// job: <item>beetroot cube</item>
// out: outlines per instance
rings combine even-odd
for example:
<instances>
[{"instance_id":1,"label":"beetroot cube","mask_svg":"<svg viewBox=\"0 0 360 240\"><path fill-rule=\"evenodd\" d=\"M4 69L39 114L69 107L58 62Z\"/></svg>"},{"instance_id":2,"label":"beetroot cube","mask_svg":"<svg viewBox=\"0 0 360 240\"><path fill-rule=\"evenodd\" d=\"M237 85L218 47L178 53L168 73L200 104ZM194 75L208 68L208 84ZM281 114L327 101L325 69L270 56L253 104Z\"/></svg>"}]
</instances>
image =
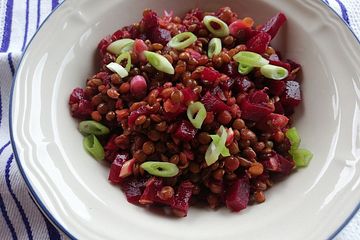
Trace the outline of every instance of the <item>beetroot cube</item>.
<instances>
[{"instance_id":1,"label":"beetroot cube","mask_svg":"<svg viewBox=\"0 0 360 240\"><path fill-rule=\"evenodd\" d=\"M186 142L190 141L195 137L197 130L189 121L183 120L178 124L178 126L175 131L174 136L179 139Z\"/></svg>"},{"instance_id":2,"label":"beetroot cube","mask_svg":"<svg viewBox=\"0 0 360 240\"><path fill-rule=\"evenodd\" d=\"M238 92L246 92L250 90L252 88L254 88L254 83L250 81L248 77L246 76L239 76L235 78L235 83L234 81L233 89Z\"/></svg>"},{"instance_id":3,"label":"beetroot cube","mask_svg":"<svg viewBox=\"0 0 360 240\"><path fill-rule=\"evenodd\" d=\"M72 92L69 99L69 103L70 105L73 104L81 102L79 101L83 99L84 99L85 95L84 90L81 88L74 88Z\"/></svg>"},{"instance_id":4,"label":"beetroot cube","mask_svg":"<svg viewBox=\"0 0 360 240\"><path fill-rule=\"evenodd\" d=\"M282 25L286 22L287 19L284 13L278 13L277 15L273 17L264 24L260 30L267 33L271 36L271 39L273 39L276 35Z\"/></svg>"},{"instance_id":5,"label":"beetroot cube","mask_svg":"<svg viewBox=\"0 0 360 240\"><path fill-rule=\"evenodd\" d=\"M256 35L249 40L246 45L247 45L248 51L255 52L261 54L263 54L266 50L268 47L271 40L271 36L268 34L264 32L260 32L260 33Z\"/></svg>"},{"instance_id":6,"label":"beetroot cube","mask_svg":"<svg viewBox=\"0 0 360 240\"><path fill-rule=\"evenodd\" d=\"M111 165L108 179L110 182L116 184L116 183L120 183L122 179L119 177L121 169L124 163L128 160L129 160L129 154L124 152L125 153L118 153L115 158Z\"/></svg>"},{"instance_id":7,"label":"beetroot cube","mask_svg":"<svg viewBox=\"0 0 360 240\"><path fill-rule=\"evenodd\" d=\"M218 71L214 69L209 67L205 67L203 71L202 70L201 79L204 81L215 82L221 75Z\"/></svg>"},{"instance_id":8,"label":"beetroot cube","mask_svg":"<svg viewBox=\"0 0 360 240\"><path fill-rule=\"evenodd\" d=\"M268 79L267 83L268 83L267 85L269 89L269 92L275 96L279 96L284 92L285 88L285 81L274 80Z\"/></svg>"},{"instance_id":9,"label":"beetroot cube","mask_svg":"<svg viewBox=\"0 0 360 240\"><path fill-rule=\"evenodd\" d=\"M264 168L270 171L278 173L281 175L285 176L290 174L294 167L294 162L287 159L281 155L273 151L270 155L267 156L262 158L263 160L260 162L263 164Z\"/></svg>"},{"instance_id":10,"label":"beetroot cube","mask_svg":"<svg viewBox=\"0 0 360 240\"><path fill-rule=\"evenodd\" d=\"M281 97L281 103L285 106L294 108L300 104L302 99L301 96L300 84L298 82L294 81L286 81L285 90L285 91Z\"/></svg>"},{"instance_id":11,"label":"beetroot cube","mask_svg":"<svg viewBox=\"0 0 360 240\"><path fill-rule=\"evenodd\" d=\"M181 93L182 91L184 97L184 101L185 103L191 101L196 101L198 99L198 95L189 87L187 87L181 90Z\"/></svg>"},{"instance_id":12,"label":"beetroot cube","mask_svg":"<svg viewBox=\"0 0 360 240\"><path fill-rule=\"evenodd\" d=\"M279 114L273 113L271 113L265 117L258 122L257 121L256 127L261 130L265 132L272 132L280 130L287 126L289 120L286 116Z\"/></svg>"},{"instance_id":13,"label":"beetroot cube","mask_svg":"<svg viewBox=\"0 0 360 240\"><path fill-rule=\"evenodd\" d=\"M144 191L147 180L148 179L143 178L139 179L134 177L128 177L123 180L120 185L126 196L128 202L132 203L133 204L138 204L143 191Z\"/></svg>"},{"instance_id":14,"label":"beetroot cube","mask_svg":"<svg viewBox=\"0 0 360 240\"><path fill-rule=\"evenodd\" d=\"M149 31L147 33L148 38L150 39L152 43L159 43L163 45L166 45L171 39L171 34L169 30L163 29L159 27L154 27L156 28L153 28Z\"/></svg>"},{"instance_id":15,"label":"beetroot cube","mask_svg":"<svg viewBox=\"0 0 360 240\"><path fill-rule=\"evenodd\" d=\"M189 181L185 181L181 183L175 196L174 203L172 206L172 209L175 210L177 215L183 217L185 217L187 214L189 207L189 202L191 198L194 185Z\"/></svg>"},{"instance_id":16,"label":"beetroot cube","mask_svg":"<svg viewBox=\"0 0 360 240\"><path fill-rule=\"evenodd\" d=\"M244 99L242 101L240 105L240 108L242 112L242 118L247 120L258 121L268 115L272 112L274 111L274 106L273 104L269 102L269 98L267 94L263 91L258 90L249 95Z\"/></svg>"},{"instance_id":17,"label":"beetroot cube","mask_svg":"<svg viewBox=\"0 0 360 240\"><path fill-rule=\"evenodd\" d=\"M204 105L207 111L211 112L209 111L217 112L226 110L229 111L231 110L230 107L223 102L218 98L215 96L214 96L209 92L208 92L202 97L201 101Z\"/></svg>"},{"instance_id":18,"label":"beetroot cube","mask_svg":"<svg viewBox=\"0 0 360 240\"><path fill-rule=\"evenodd\" d=\"M143 192L139 200L139 203L144 204L151 204L155 202L158 191L160 191L163 186L163 184L162 180L154 177L147 181L145 190Z\"/></svg>"},{"instance_id":19,"label":"beetroot cube","mask_svg":"<svg viewBox=\"0 0 360 240\"><path fill-rule=\"evenodd\" d=\"M249 180L247 176L243 176L245 177L240 178L235 181L227 188L226 193L225 200L227 208L228 208L233 211L238 212L241 210L246 208L249 200L250 189L250 185Z\"/></svg>"}]
</instances>

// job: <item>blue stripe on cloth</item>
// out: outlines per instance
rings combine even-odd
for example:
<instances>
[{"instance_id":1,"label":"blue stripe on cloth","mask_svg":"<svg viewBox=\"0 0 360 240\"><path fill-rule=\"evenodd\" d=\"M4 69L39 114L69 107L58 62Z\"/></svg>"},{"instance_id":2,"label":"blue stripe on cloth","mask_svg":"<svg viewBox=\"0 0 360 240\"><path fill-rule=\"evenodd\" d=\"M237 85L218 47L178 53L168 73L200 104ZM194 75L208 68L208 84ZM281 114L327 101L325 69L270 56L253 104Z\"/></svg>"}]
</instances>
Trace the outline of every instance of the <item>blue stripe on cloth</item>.
<instances>
[{"instance_id":1,"label":"blue stripe on cloth","mask_svg":"<svg viewBox=\"0 0 360 240\"><path fill-rule=\"evenodd\" d=\"M15 155L11 154L12 155L8 158L5 170L5 178L6 184L11 195L18 209L21 216L23 222L25 226L26 231L29 239L32 240L33 238L31 227L27 217L23 208L20 202L13 191L10 180L10 168Z\"/></svg>"},{"instance_id":2,"label":"blue stripe on cloth","mask_svg":"<svg viewBox=\"0 0 360 240\"><path fill-rule=\"evenodd\" d=\"M340 0L335 0L339 5L342 13L342 17L349 26L350 24L350 23L346 7L345 6Z\"/></svg>"},{"instance_id":3,"label":"blue stripe on cloth","mask_svg":"<svg viewBox=\"0 0 360 240\"><path fill-rule=\"evenodd\" d=\"M6 8L5 19L3 38L1 43L0 52L5 52L8 50L10 41L11 31L12 20L13 10L13 0L8 0L6 4Z\"/></svg>"},{"instance_id":4,"label":"blue stripe on cloth","mask_svg":"<svg viewBox=\"0 0 360 240\"><path fill-rule=\"evenodd\" d=\"M2 102L1 91L1 87L0 90L0 126L1 128L2 118Z\"/></svg>"},{"instance_id":5,"label":"blue stripe on cloth","mask_svg":"<svg viewBox=\"0 0 360 240\"><path fill-rule=\"evenodd\" d=\"M22 51L24 50L27 42L28 29L29 21L29 0L26 0L26 8L25 23L25 27L24 38L22 47Z\"/></svg>"},{"instance_id":6,"label":"blue stripe on cloth","mask_svg":"<svg viewBox=\"0 0 360 240\"><path fill-rule=\"evenodd\" d=\"M41 8L41 0L38 0L37 5L37 18L36 25L36 29L38 29L40 24L40 14L41 10L40 12Z\"/></svg>"},{"instance_id":7,"label":"blue stripe on cloth","mask_svg":"<svg viewBox=\"0 0 360 240\"><path fill-rule=\"evenodd\" d=\"M15 72L15 70L12 58L12 53L10 53L12 52L8 53L8 61L12 76L14 76Z\"/></svg>"},{"instance_id":8,"label":"blue stripe on cloth","mask_svg":"<svg viewBox=\"0 0 360 240\"><path fill-rule=\"evenodd\" d=\"M57 6L59 4L58 0L52 0L52 10L54 10Z\"/></svg>"},{"instance_id":9,"label":"blue stripe on cloth","mask_svg":"<svg viewBox=\"0 0 360 240\"><path fill-rule=\"evenodd\" d=\"M60 234L56 228L52 225L46 217L44 217L44 218L48 232L50 240L60 240L61 238Z\"/></svg>"},{"instance_id":10,"label":"blue stripe on cloth","mask_svg":"<svg viewBox=\"0 0 360 240\"><path fill-rule=\"evenodd\" d=\"M0 156L2 153L6 148L6 147L10 145L10 141L8 141L5 145L0 148Z\"/></svg>"},{"instance_id":11,"label":"blue stripe on cloth","mask_svg":"<svg viewBox=\"0 0 360 240\"><path fill-rule=\"evenodd\" d=\"M325 3L329 5L329 4L328 0L324 0Z\"/></svg>"},{"instance_id":12,"label":"blue stripe on cloth","mask_svg":"<svg viewBox=\"0 0 360 240\"><path fill-rule=\"evenodd\" d=\"M49 220L45 217L41 211L40 212L43 218L46 225L50 240L60 240L61 238L59 231L55 228ZM28 193L30 198L37 208L38 207L36 204L36 203L30 193Z\"/></svg>"},{"instance_id":13,"label":"blue stripe on cloth","mask_svg":"<svg viewBox=\"0 0 360 240\"><path fill-rule=\"evenodd\" d=\"M1 195L1 192L0 195L0 207L2 214L3 218L4 218L7 225L11 233L13 240L17 240L18 239L14 228L10 219L7 213L5 205L3 199Z\"/></svg>"}]
</instances>

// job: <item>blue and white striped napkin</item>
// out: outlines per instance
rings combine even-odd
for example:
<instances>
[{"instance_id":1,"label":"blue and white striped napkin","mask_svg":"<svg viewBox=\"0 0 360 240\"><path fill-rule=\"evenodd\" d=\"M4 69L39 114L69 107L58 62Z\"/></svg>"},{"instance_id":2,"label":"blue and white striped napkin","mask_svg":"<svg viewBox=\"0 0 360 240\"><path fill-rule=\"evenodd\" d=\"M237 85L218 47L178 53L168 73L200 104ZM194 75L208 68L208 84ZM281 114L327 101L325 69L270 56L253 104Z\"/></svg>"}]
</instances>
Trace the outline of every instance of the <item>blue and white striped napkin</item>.
<instances>
[{"instance_id":1,"label":"blue and white striped napkin","mask_svg":"<svg viewBox=\"0 0 360 240\"><path fill-rule=\"evenodd\" d=\"M28 193L24 182L20 174L14 158L10 144L8 125L8 108L11 82L22 53L31 38L44 20L59 3L59 0L0 0L0 209L1 213L0 218L0 240L17 239L50 239L54 240L67 238L52 225L41 213L38 209ZM360 0L322 0L335 10L353 30L360 40ZM356 240L360 239L360 211L352 220L338 235L335 240Z\"/></svg>"}]
</instances>

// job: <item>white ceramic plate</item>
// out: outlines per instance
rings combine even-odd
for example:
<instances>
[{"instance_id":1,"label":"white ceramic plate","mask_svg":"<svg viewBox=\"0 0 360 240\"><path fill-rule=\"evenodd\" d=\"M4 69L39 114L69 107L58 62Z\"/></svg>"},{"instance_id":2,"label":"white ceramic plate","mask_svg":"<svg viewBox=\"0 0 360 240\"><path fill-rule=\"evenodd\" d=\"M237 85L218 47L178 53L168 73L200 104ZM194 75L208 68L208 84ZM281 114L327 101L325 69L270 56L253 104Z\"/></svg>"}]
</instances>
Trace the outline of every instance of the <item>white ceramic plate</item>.
<instances>
[{"instance_id":1,"label":"white ceramic plate","mask_svg":"<svg viewBox=\"0 0 360 240\"><path fill-rule=\"evenodd\" d=\"M48 217L71 237L83 239L188 239L205 240L224 239L323 239L331 237L355 211L360 199L360 140L359 136L360 128L360 45L352 34L336 15L320 1L251 0L233 1L186 0L178 1L161 0L103 1L81 0L67 0L52 14L31 42L20 64L12 94L11 122L12 142L21 171L34 198ZM267 192L267 201L263 204L251 206L237 214L231 213L226 208L216 211L191 208L188 217L181 219L167 218L129 204L121 190L107 182L108 169L89 157L82 148L82 137L78 131L76 121L70 117L67 101L69 94L74 87L83 85L85 79L95 71L95 49L99 40L122 26L138 21L144 8L150 7L160 12L165 9L172 9L179 15L191 8L198 7L212 10L225 5L231 6L241 16L251 16L261 23L281 10L290 18L275 43L287 57L299 61L303 66L303 104L297 113L296 126L303 137L303 146L314 151L314 157L309 167L293 174L285 181L278 184Z\"/></svg>"}]
</instances>

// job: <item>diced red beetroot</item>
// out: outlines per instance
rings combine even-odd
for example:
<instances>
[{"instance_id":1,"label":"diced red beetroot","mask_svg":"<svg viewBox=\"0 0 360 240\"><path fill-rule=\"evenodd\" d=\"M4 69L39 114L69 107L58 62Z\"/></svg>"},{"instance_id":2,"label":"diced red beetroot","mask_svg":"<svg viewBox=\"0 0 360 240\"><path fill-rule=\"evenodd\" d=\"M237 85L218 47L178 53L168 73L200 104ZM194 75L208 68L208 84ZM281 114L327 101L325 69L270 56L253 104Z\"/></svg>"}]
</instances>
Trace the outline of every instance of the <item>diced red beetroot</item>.
<instances>
[{"instance_id":1,"label":"diced red beetroot","mask_svg":"<svg viewBox=\"0 0 360 240\"><path fill-rule=\"evenodd\" d=\"M273 80L269 79L267 80L267 84L270 93L276 96L281 96L285 89L285 81Z\"/></svg>"},{"instance_id":2,"label":"diced red beetroot","mask_svg":"<svg viewBox=\"0 0 360 240\"><path fill-rule=\"evenodd\" d=\"M289 63L283 62L279 60L275 61L277 60L270 60L270 64L282 67L288 70L289 74L291 71L291 65Z\"/></svg>"},{"instance_id":3,"label":"diced red beetroot","mask_svg":"<svg viewBox=\"0 0 360 240\"><path fill-rule=\"evenodd\" d=\"M158 191L160 191L163 185L161 180L154 177L152 178L151 178L147 181L145 189L142 194L139 200L139 203L142 204L151 204L155 201L155 197L156 197Z\"/></svg>"},{"instance_id":4,"label":"diced red beetroot","mask_svg":"<svg viewBox=\"0 0 360 240\"><path fill-rule=\"evenodd\" d=\"M101 57L102 56L106 53L107 46L108 47L111 42L111 37L110 35L104 38L99 42L98 47L97 47Z\"/></svg>"},{"instance_id":5,"label":"diced red beetroot","mask_svg":"<svg viewBox=\"0 0 360 240\"><path fill-rule=\"evenodd\" d=\"M185 103L191 101L197 101L198 99L198 95L195 93L194 92L190 87L187 87L181 90L181 93L182 91L184 97L184 101Z\"/></svg>"},{"instance_id":6,"label":"diced red beetroot","mask_svg":"<svg viewBox=\"0 0 360 240\"><path fill-rule=\"evenodd\" d=\"M195 127L188 121L184 120L182 120L178 125L175 131L174 136L177 138L182 140L183 141L190 141L194 138L197 131Z\"/></svg>"},{"instance_id":7,"label":"diced red beetroot","mask_svg":"<svg viewBox=\"0 0 360 240\"><path fill-rule=\"evenodd\" d=\"M133 46L133 52L138 56L140 61L145 62L146 60L146 59L143 53L144 51L148 50L148 48L146 44L145 44L143 40L139 39L136 39Z\"/></svg>"},{"instance_id":8,"label":"diced red beetroot","mask_svg":"<svg viewBox=\"0 0 360 240\"><path fill-rule=\"evenodd\" d=\"M227 208L228 208L233 211L238 212L241 210L246 208L249 200L250 189L250 185L249 180L247 176L243 176L245 177L240 178L235 181L227 188L226 193L225 200Z\"/></svg>"},{"instance_id":9,"label":"diced red beetroot","mask_svg":"<svg viewBox=\"0 0 360 240\"><path fill-rule=\"evenodd\" d=\"M129 160L124 163L122 167L120 172L119 177L123 179L129 176L133 173L133 167L135 163L135 159L133 158Z\"/></svg>"},{"instance_id":10,"label":"diced red beetroot","mask_svg":"<svg viewBox=\"0 0 360 240\"><path fill-rule=\"evenodd\" d=\"M281 97L281 102L283 105L284 106L293 108L299 105L300 104L302 99L301 96L300 84L298 82L294 81L286 81L285 90L285 91Z\"/></svg>"},{"instance_id":11,"label":"diced red beetroot","mask_svg":"<svg viewBox=\"0 0 360 240\"><path fill-rule=\"evenodd\" d=\"M301 68L301 65L300 64L289 59L287 59L286 62L287 63L290 65L290 69L293 70L297 68Z\"/></svg>"},{"instance_id":12,"label":"diced red beetroot","mask_svg":"<svg viewBox=\"0 0 360 240\"><path fill-rule=\"evenodd\" d=\"M246 76L241 76L241 75L237 77L236 76L235 81L233 87L234 90L238 92L246 92L252 88L254 88L254 83L250 81L248 77Z\"/></svg>"},{"instance_id":13,"label":"diced red beetroot","mask_svg":"<svg viewBox=\"0 0 360 240\"><path fill-rule=\"evenodd\" d=\"M159 23L158 22L158 18L156 12L155 12L151 10L147 10L149 11L144 11L142 20L141 20L144 25L145 31L149 30L155 27L158 27Z\"/></svg>"},{"instance_id":14,"label":"diced red beetroot","mask_svg":"<svg viewBox=\"0 0 360 240\"><path fill-rule=\"evenodd\" d=\"M145 106L142 106L136 110L131 112L128 118L128 124L129 126L133 126L135 122L135 121L138 117L142 115L146 115L146 116L150 115L150 113Z\"/></svg>"},{"instance_id":15,"label":"diced red beetroot","mask_svg":"<svg viewBox=\"0 0 360 240\"><path fill-rule=\"evenodd\" d=\"M171 35L170 31L167 30L159 27L154 27L156 28L152 28L149 32L148 30L147 35L148 37L152 43L159 43L163 45L166 45L171 39Z\"/></svg>"},{"instance_id":16,"label":"diced red beetroot","mask_svg":"<svg viewBox=\"0 0 360 240\"><path fill-rule=\"evenodd\" d=\"M229 111L231 110L230 107L223 102L215 96L214 96L209 92L208 92L202 97L201 101L204 105L207 111L209 112L214 111L212 112L217 112L226 110Z\"/></svg>"},{"instance_id":17,"label":"diced red beetroot","mask_svg":"<svg viewBox=\"0 0 360 240\"><path fill-rule=\"evenodd\" d=\"M263 91L259 90L249 95L245 98L242 101L240 105L241 113L242 118L248 120L257 121L263 118L274 111L274 105L269 102L269 96Z\"/></svg>"},{"instance_id":18,"label":"diced red beetroot","mask_svg":"<svg viewBox=\"0 0 360 240\"><path fill-rule=\"evenodd\" d=\"M221 73L214 69L209 67L205 67L203 71L202 70L201 79L204 81L215 82L221 75Z\"/></svg>"},{"instance_id":19,"label":"diced red beetroot","mask_svg":"<svg viewBox=\"0 0 360 240\"><path fill-rule=\"evenodd\" d=\"M173 120L182 114L186 112L187 109L185 105L181 104L177 104L176 107L176 111L174 112L166 112L165 110L163 114L166 120Z\"/></svg>"},{"instance_id":20,"label":"diced red beetroot","mask_svg":"<svg viewBox=\"0 0 360 240\"><path fill-rule=\"evenodd\" d=\"M230 63L223 65L222 70L221 68L221 72L222 72L228 76L232 78L234 78L238 76L239 76L238 67L237 68L237 63L233 61L230 62Z\"/></svg>"},{"instance_id":21,"label":"diced red beetroot","mask_svg":"<svg viewBox=\"0 0 360 240\"><path fill-rule=\"evenodd\" d=\"M118 135L114 135L110 137L110 138L106 144L104 148L105 152L105 160L110 163L112 163L116 158L118 154L117 150L119 149L115 143L115 139L117 136Z\"/></svg>"},{"instance_id":22,"label":"diced red beetroot","mask_svg":"<svg viewBox=\"0 0 360 240\"><path fill-rule=\"evenodd\" d=\"M128 202L132 203L133 204L138 204L141 196L145 188L145 186L147 181L148 180L144 178L140 179L133 177L129 177L125 179L120 183L121 188L124 192L126 196Z\"/></svg>"},{"instance_id":23,"label":"diced red beetroot","mask_svg":"<svg viewBox=\"0 0 360 240\"><path fill-rule=\"evenodd\" d=\"M78 104L78 108L76 109L72 112L72 116L79 119L84 119L89 117L93 110L93 106L90 101L89 101L85 99L80 99L80 100Z\"/></svg>"},{"instance_id":24,"label":"diced red beetroot","mask_svg":"<svg viewBox=\"0 0 360 240\"><path fill-rule=\"evenodd\" d=\"M228 100L227 99L224 94L223 89L218 86L217 86L211 90L211 94L219 98L220 100L224 101Z\"/></svg>"},{"instance_id":25,"label":"diced red beetroot","mask_svg":"<svg viewBox=\"0 0 360 240\"><path fill-rule=\"evenodd\" d=\"M201 54L193 49L191 48L187 48L185 51L190 54L190 56L196 60L199 60L201 58Z\"/></svg>"},{"instance_id":26,"label":"diced red beetroot","mask_svg":"<svg viewBox=\"0 0 360 240\"><path fill-rule=\"evenodd\" d=\"M286 116L279 114L274 113L270 113L269 115L257 122L256 127L261 130L265 132L272 132L283 129L287 125L289 120Z\"/></svg>"},{"instance_id":27,"label":"diced red beetroot","mask_svg":"<svg viewBox=\"0 0 360 240\"><path fill-rule=\"evenodd\" d=\"M262 161L261 162L265 169L270 171L279 172L280 172L280 163L276 153L273 152L270 156L268 156Z\"/></svg>"},{"instance_id":28,"label":"diced red beetroot","mask_svg":"<svg viewBox=\"0 0 360 240\"><path fill-rule=\"evenodd\" d=\"M180 185L175 196L175 200L173 205L171 206L174 211L175 211L177 216L181 217L185 217L187 214L189 207L189 202L191 198L193 190L194 185L189 181L183 181Z\"/></svg>"},{"instance_id":29,"label":"diced red beetroot","mask_svg":"<svg viewBox=\"0 0 360 240\"><path fill-rule=\"evenodd\" d=\"M108 180L112 183L116 184L121 182L120 173L122 167L124 163L128 160L129 156L129 154L125 152L121 153L118 153L115 158L111 165L110 169L109 174Z\"/></svg>"},{"instance_id":30,"label":"diced red beetroot","mask_svg":"<svg viewBox=\"0 0 360 240\"><path fill-rule=\"evenodd\" d=\"M264 24L260 30L267 33L271 36L271 40L272 39L275 37L279 30L281 26L285 23L287 19L284 13L279 13L278 14L270 19Z\"/></svg>"},{"instance_id":31,"label":"diced red beetroot","mask_svg":"<svg viewBox=\"0 0 360 240\"><path fill-rule=\"evenodd\" d=\"M230 34L235 37L237 37L240 31L245 29L250 28L242 21L244 20L239 19L239 20L232 22L229 26Z\"/></svg>"},{"instance_id":32,"label":"diced red beetroot","mask_svg":"<svg viewBox=\"0 0 360 240\"><path fill-rule=\"evenodd\" d=\"M260 33L256 35L249 40L246 45L247 45L248 51L257 52L255 53L263 54L266 50L268 47L271 40L271 36L268 34L264 32L260 32Z\"/></svg>"},{"instance_id":33,"label":"diced red beetroot","mask_svg":"<svg viewBox=\"0 0 360 240\"><path fill-rule=\"evenodd\" d=\"M274 113L283 114L285 113L284 108L282 105L280 101L278 101L274 103L275 109Z\"/></svg>"},{"instance_id":34,"label":"diced red beetroot","mask_svg":"<svg viewBox=\"0 0 360 240\"><path fill-rule=\"evenodd\" d=\"M85 96L84 89L80 88L74 88L72 92L69 99L69 103L70 105L73 104L81 102L79 101L85 98Z\"/></svg>"},{"instance_id":35,"label":"diced red beetroot","mask_svg":"<svg viewBox=\"0 0 360 240\"><path fill-rule=\"evenodd\" d=\"M200 21L202 21L204 16L203 17L203 13L199 8L195 8L193 9L187 13L187 15L195 17Z\"/></svg>"},{"instance_id":36,"label":"diced red beetroot","mask_svg":"<svg viewBox=\"0 0 360 240\"><path fill-rule=\"evenodd\" d=\"M118 30L112 34L111 39L113 41L114 41L124 38L128 38L130 35L128 31L123 28L123 29Z\"/></svg>"},{"instance_id":37,"label":"diced red beetroot","mask_svg":"<svg viewBox=\"0 0 360 240\"><path fill-rule=\"evenodd\" d=\"M293 170L295 165L294 162L287 159L281 155L280 154L276 154L278 155L278 160L279 158L280 164L281 174L287 176L285 175L289 175L292 171Z\"/></svg>"},{"instance_id":38,"label":"diced red beetroot","mask_svg":"<svg viewBox=\"0 0 360 240\"><path fill-rule=\"evenodd\" d=\"M231 90L232 87L235 81L233 78L231 78L225 81L221 81L220 83L221 89L226 90Z\"/></svg>"},{"instance_id":39,"label":"diced red beetroot","mask_svg":"<svg viewBox=\"0 0 360 240\"><path fill-rule=\"evenodd\" d=\"M286 175L290 174L294 167L294 163L279 154L275 152L270 152L272 153L268 155L270 156L263 157L261 162L265 168L266 169L270 171L279 173L282 175Z\"/></svg>"}]
</instances>

